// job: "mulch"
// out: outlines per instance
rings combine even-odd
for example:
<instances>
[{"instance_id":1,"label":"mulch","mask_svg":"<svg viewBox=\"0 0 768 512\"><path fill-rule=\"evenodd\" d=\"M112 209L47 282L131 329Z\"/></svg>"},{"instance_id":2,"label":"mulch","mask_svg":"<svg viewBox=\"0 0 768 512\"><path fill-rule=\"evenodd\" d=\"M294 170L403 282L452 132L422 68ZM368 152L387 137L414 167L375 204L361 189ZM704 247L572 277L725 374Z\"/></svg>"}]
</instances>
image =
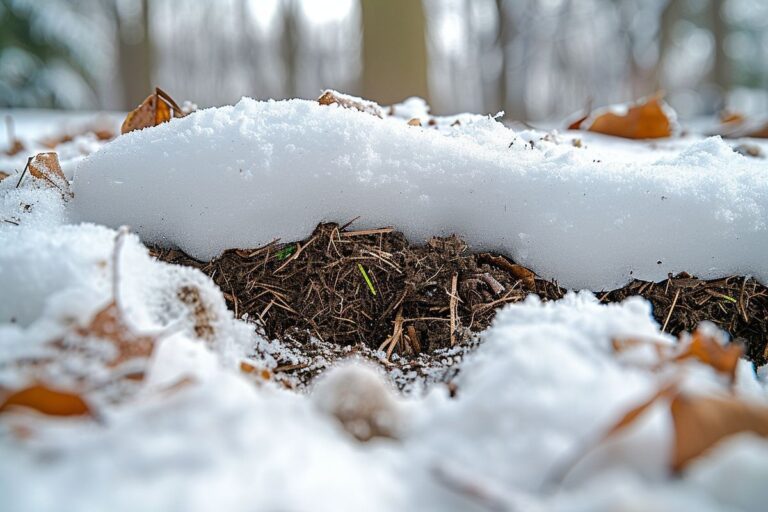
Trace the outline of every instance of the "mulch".
<instances>
[{"instance_id":1,"label":"mulch","mask_svg":"<svg viewBox=\"0 0 768 512\"><path fill-rule=\"evenodd\" d=\"M270 339L308 345L310 340L386 353L385 359L411 360L468 343L491 323L498 308L535 293L544 301L561 299L566 291L554 282L545 280L500 254L474 253L457 236L432 238L424 246L411 246L402 234L391 228L355 231L335 223L320 224L308 239L287 244L276 241L256 249L231 249L209 262L200 262L175 249L152 249L153 254L161 260L199 268L216 282L238 319L245 315ZM637 294L652 302L654 318L672 335L693 330L700 321L711 321L729 333L733 341L744 344L746 356L757 365L765 364L768 335L768 289L750 277L737 276L707 281L683 273L656 283L637 280L620 289L596 293L602 302L618 302Z\"/></svg>"}]
</instances>

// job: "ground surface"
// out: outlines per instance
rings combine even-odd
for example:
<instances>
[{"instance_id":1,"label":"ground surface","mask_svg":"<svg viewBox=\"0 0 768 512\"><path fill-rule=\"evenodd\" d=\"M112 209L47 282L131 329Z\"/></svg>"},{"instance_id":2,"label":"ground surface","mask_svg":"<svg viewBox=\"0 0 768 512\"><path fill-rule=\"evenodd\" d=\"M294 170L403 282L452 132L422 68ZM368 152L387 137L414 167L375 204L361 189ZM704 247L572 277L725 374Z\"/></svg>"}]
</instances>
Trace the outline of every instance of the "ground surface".
<instances>
[{"instance_id":1,"label":"ground surface","mask_svg":"<svg viewBox=\"0 0 768 512\"><path fill-rule=\"evenodd\" d=\"M59 155L66 184L22 175L26 153L0 158L0 221L0 491L9 510L458 510L760 510L768 499L768 402L765 360L766 276L766 161L733 152L738 142L692 137L653 143L619 141L578 133L513 132L482 116L465 116L420 126L331 107L247 101L237 107L208 111L105 143L89 123L44 134ZM41 126L15 114L27 150L43 150ZM560 267L568 284L589 283L594 292L568 292L552 282ZM178 249L200 254L233 249L208 262L193 260ZM418 101L403 110L408 118L425 115ZM702 319L715 322L733 338L708 325L690 333ZM626 414L655 395L649 406L625 422ZM318 221L346 222L360 215L347 229ZM116 227L129 222L140 236ZM746 358L734 347L744 342Z\"/></svg>"}]
</instances>

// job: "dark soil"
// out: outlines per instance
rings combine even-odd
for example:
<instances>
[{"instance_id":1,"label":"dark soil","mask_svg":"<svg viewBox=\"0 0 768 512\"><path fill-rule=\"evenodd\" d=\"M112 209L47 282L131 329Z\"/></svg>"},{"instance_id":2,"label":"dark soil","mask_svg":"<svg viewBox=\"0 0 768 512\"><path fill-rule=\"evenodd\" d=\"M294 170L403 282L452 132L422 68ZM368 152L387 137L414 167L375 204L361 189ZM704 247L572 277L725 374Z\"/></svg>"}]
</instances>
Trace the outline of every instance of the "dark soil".
<instances>
[{"instance_id":1,"label":"dark soil","mask_svg":"<svg viewBox=\"0 0 768 512\"><path fill-rule=\"evenodd\" d=\"M692 332L701 321L710 321L730 334L731 340L744 346L745 356L757 366L765 365L768 339L768 289L752 278L737 276L705 281L683 273L657 283L637 280L620 289L599 295L604 302L619 302L632 295L641 295L653 304L653 315L666 332L676 335L685 331Z\"/></svg>"},{"instance_id":2,"label":"dark soil","mask_svg":"<svg viewBox=\"0 0 768 512\"><path fill-rule=\"evenodd\" d=\"M272 243L257 249L232 249L208 263L199 262L176 250L153 250L160 260L197 267L218 283L237 318L245 314L259 325L266 337L306 346L311 338L327 344L385 351L389 360L395 354L408 360L469 342L473 334L486 328L502 305L523 300L529 293L537 293L544 301L560 299L566 292L555 283L535 277L533 273L502 256L485 253L471 253L459 237L433 238L421 247L411 247L403 235L390 228L352 232L335 224L320 224L308 240L288 244ZM700 321L709 320L728 332L734 340L744 344L747 357L758 365L765 363L768 334L768 289L751 278L737 277L706 281L682 274L658 283L635 281L620 289L598 294L602 302L617 302L635 294L645 297L654 305L654 318L672 334L693 330Z\"/></svg>"}]
</instances>

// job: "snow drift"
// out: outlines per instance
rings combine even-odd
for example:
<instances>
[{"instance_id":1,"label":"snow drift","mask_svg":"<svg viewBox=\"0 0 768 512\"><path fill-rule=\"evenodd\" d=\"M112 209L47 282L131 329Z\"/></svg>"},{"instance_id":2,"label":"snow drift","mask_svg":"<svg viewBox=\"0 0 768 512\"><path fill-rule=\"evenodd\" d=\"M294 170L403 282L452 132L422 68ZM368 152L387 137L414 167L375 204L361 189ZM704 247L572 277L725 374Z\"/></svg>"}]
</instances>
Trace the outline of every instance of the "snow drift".
<instances>
[{"instance_id":1,"label":"snow drift","mask_svg":"<svg viewBox=\"0 0 768 512\"><path fill-rule=\"evenodd\" d=\"M257 247L279 237L285 241L305 238L319 221L347 221L358 216L357 228L395 225L417 244L434 235L457 233L476 249L501 251L546 278L556 278L565 287L598 289L618 287L633 278L656 280L684 270L703 278L750 274L768 282L768 179L768 162L738 155L720 138L685 140L658 150L637 142L631 152L617 152L594 136L587 149L535 131L516 133L491 118L468 117L448 131L410 126L398 118L381 119L361 112L300 100L259 102L244 98L237 105L205 110L166 124L121 136L81 162L74 172L72 217L116 227L127 223L148 243L175 245L197 258L210 259L229 247Z\"/></svg>"}]
</instances>

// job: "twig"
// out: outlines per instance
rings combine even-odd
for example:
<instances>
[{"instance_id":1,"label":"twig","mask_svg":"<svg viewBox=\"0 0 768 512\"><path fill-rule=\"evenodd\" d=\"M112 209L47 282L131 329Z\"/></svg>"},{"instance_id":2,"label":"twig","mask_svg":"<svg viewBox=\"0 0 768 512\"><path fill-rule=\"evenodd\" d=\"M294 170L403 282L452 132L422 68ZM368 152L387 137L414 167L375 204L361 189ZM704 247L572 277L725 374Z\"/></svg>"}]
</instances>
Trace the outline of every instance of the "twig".
<instances>
[{"instance_id":1,"label":"twig","mask_svg":"<svg viewBox=\"0 0 768 512\"><path fill-rule=\"evenodd\" d=\"M674 310L678 300L680 293L681 288L677 288L677 290L671 306L664 323L662 328L662 332L666 332L666 328Z\"/></svg>"},{"instance_id":2,"label":"twig","mask_svg":"<svg viewBox=\"0 0 768 512\"><path fill-rule=\"evenodd\" d=\"M417 354L421 352L421 345L418 334L415 329L416 328L412 325L407 326L407 337L414 354Z\"/></svg>"},{"instance_id":3,"label":"twig","mask_svg":"<svg viewBox=\"0 0 768 512\"><path fill-rule=\"evenodd\" d=\"M343 231L352 224L360 218L360 216L356 216L351 220L343 225L338 229L341 231Z\"/></svg>"},{"instance_id":4,"label":"twig","mask_svg":"<svg viewBox=\"0 0 768 512\"><path fill-rule=\"evenodd\" d=\"M15 188L19 188L20 185L33 158L34 157L29 157L25 166L17 183Z\"/></svg>"},{"instance_id":5,"label":"twig","mask_svg":"<svg viewBox=\"0 0 768 512\"><path fill-rule=\"evenodd\" d=\"M392 227L383 227L385 228L374 229L343 232L341 234L342 237L348 237L363 236L379 234L384 234L391 233L395 229Z\"/></svg>"},{"instance_id":6,"label":"twig","mask_svg":"<svg viewBox=\"0 0 768 512\"><path fill-rule=\"evenodd\" d=\"M455 335L457 315L457 306L458 302L457 297L457 282L458 276L457 274L453 274L451 282L451 295L449 309L450 307L450 346L453 347L456 341L455 339Z\"/></svg>"},{"instance_id":7,"label":"twig","mask_svg":"<svg viewBox=\"0 0 768 512\"><path fill-rule=\"evenodd\" d=\"M297 244L297 249L279 268L274 271L274 273L278 273L285 268L288 264L296 259L301 254L303 250L315 241L317 237L313 236L305 245Z\"/></svg>"}]
</instances>

